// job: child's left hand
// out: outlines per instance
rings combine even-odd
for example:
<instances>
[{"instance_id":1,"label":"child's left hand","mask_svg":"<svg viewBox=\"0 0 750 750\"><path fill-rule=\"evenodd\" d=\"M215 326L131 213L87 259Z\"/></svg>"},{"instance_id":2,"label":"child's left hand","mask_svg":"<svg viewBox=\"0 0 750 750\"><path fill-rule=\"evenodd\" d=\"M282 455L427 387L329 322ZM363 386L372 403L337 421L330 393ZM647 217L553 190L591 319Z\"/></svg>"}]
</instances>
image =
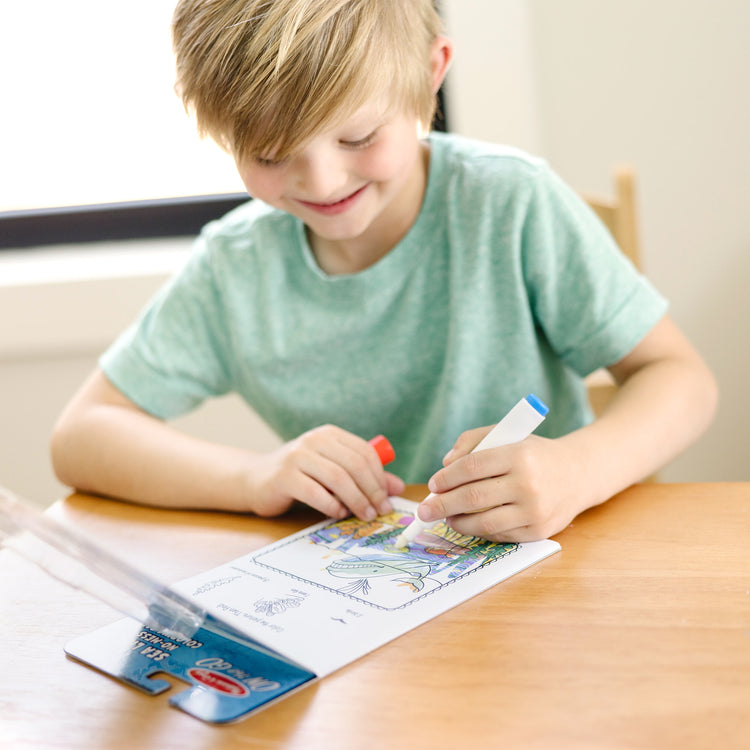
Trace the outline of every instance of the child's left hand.
<instances>
[{"instance_id":1,"label":"child's left hand","mask_svg":"<svg viewBox=\"0 0 750 750\"><path fill-rule=\"evenodd\" d=\"M429 488L436 495L421 503L418 514L422 520L429 521L444 518L455 531L496 541L514 542L531 541L546 538L563 530L586 505L580 502L582 489L576 479L583 469L567 452L560 441L532 436L518 443L474 452L470 452L492 427L469 430L462 434L443 461L444 467L430 479Z\"/></svg>"}]
</instances>

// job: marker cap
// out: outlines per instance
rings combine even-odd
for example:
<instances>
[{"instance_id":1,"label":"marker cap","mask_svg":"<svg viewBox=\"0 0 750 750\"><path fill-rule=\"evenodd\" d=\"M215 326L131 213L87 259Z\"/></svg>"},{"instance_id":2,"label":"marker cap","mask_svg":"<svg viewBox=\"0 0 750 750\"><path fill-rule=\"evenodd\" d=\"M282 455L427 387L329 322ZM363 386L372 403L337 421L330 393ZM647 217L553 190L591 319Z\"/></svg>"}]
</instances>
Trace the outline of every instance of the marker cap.
<instances>
[{"instance_id":1,"label":"marker cap","mask_svg":"<svg viewBox=\"0 0 750 750\"><path fill-rule=\"evenodd\" d=\"M395 451L387 438L381 434L367 441L370 443L377 453L382 465L386 465L395 459Z\"/></svg>"},{"instance_id":2,"label":"marker cap","mask_svg":"<svg viewBox=\"0 0 750 750\"><path fill-rule=\"evenodd\" d=\"M543 401L533 394L529 394L526 398L526 400L540 415L544 416L548 413L549 409Z\"/></svg>"}]
</instances>

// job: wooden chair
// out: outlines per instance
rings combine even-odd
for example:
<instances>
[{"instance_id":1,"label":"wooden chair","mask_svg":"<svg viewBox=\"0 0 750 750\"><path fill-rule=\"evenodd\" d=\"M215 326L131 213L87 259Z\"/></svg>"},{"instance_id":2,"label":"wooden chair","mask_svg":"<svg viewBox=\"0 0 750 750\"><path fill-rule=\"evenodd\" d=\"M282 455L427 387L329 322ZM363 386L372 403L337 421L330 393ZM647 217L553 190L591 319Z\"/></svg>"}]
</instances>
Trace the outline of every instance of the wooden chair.
<instances>
[{"instance_id":1,"label":"wooden chair","mask_svg":"<svg viewBox=\"0 0 750 750\"><path fill-rule=\"evenodd\" d=\"M614 197L608 198L582 193L583 198L599 217L608 229L622 251L634 264L637 268L642 269L635 201L635 177L634 170L628 165L616 167L613 174L614 180Z\"/></svg>"},{"instance_id":2,"label":"wooden chair","mask_svg":"<svg viewBox=\"0 0 750 750\"><path fill-rule=\"evenodd\" d=\"M583 198L599 217L609 230L621 250L634 264L638 269L642 270L637 219L635 203L635 178L634 171L630 166L624 165L614 169L614 197L600 197L582 193ZM616 392L617 387L611 375L605 370L599 370L588 377L586 381L590 403L595 414L600 415Z\"/></svg>"}]
</instances>

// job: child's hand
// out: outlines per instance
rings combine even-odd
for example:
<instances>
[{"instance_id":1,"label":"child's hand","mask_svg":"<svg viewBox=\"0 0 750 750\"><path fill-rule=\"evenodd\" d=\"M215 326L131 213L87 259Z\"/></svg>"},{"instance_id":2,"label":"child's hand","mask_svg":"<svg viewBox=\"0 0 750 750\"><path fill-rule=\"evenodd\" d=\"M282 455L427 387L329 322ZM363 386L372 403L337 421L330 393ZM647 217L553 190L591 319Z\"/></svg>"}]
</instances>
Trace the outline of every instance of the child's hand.
<instances>
[{"instance_id":1,"label":"child's hand","mask_svg":"<svg viewBox=\"0 0 750 750\"><path fill-rule=\"evenodd\" d=\"M253 459L247 478L248 508L262 516L278 515L286 511L296 501L300 501L334 518L343 518L351 512L361 519L368 520L392 510L388 496L403 493L404 483L395 475L385 472L373 447L366 441L338 427L327 425L307 432L273 452Z\"/></svg>"},{"instance_id":2,"label":"child's hand","mask_svg":"<svg viewBox=\"0 0 750 750\"><path fill-rule=\"evenodd\" d=\"M532 436L518 443L469 453L492 428L481 428L463 433L443 461L444 467L431 478L428 488L437 495L422 503L419 510L419 517L427 522L445 517L450 527L462 534L478 536L495 541L520 542L546 538L562 530L582 510L575 480L581 469L558 441Z\"/></svg>"}]
</instances>

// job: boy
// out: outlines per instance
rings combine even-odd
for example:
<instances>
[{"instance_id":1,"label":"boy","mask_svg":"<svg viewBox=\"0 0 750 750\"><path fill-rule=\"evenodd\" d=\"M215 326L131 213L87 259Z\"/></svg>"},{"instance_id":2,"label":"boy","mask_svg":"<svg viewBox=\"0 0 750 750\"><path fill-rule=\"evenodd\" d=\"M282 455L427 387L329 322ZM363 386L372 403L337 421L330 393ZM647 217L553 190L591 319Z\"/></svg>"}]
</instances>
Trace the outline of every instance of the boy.
<instances>
[{"instance_id":1,"label":"boy","mask_svg":"<svg viewBox=\"0 0 750 750\"><path fill-rule=\"evenodd\" d=\"M336 518L352 512L365 520L390 510L388 495L400 493L404 482L428 481L437 496L419 508L423 521L446 516L457 531L501 541L526 541L554 535L581 512L658 469L706 430L715 410L716 387L711 373L665 313L666 303L625 260L586 207L538 158L437 133L424 138L453 51L430 0L180 0L173 23L179 90L202 130L231 152L253 201L206 227L188 264L155 298L139 320L102 356L99 367L63 412L52 439L53 462L60 480L80 489L151 504L280 515L298 500ZM238 392L288 443L268 455L212 444L178 433L164 421L230 389ZM535 392L552 408L542 430L519 444L467 455L492 424L526 393ZM622 386L607 413L591 423L582 377L605 365ZM382 431L396 446L395 475L384 471L366 439Z\"/></svg>"}]
</instances>

